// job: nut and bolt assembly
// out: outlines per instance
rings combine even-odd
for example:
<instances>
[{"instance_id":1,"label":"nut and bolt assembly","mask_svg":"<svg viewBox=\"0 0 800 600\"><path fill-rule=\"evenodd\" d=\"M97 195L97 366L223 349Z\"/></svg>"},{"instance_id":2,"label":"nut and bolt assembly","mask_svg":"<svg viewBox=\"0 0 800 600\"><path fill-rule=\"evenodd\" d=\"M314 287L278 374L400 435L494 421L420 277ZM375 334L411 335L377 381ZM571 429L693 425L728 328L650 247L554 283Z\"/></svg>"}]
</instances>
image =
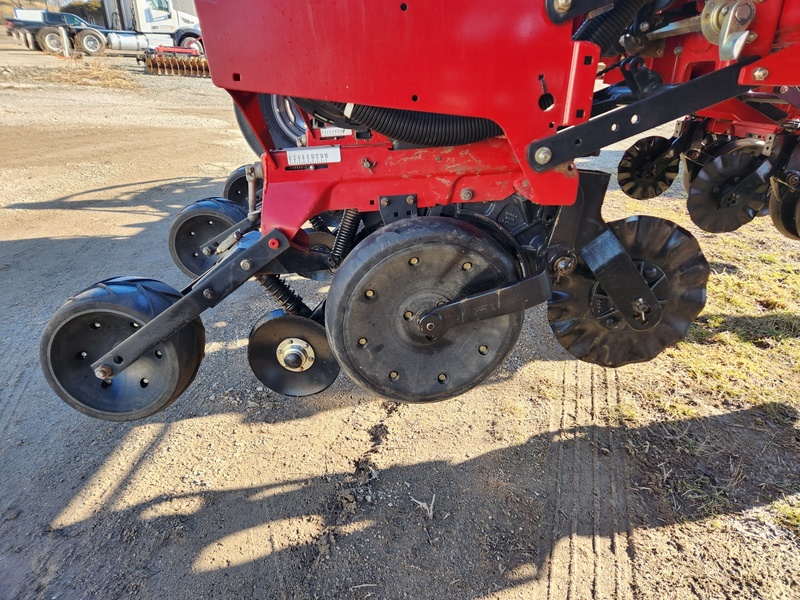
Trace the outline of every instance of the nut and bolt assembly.
<instances>
[{"instance_id":1,"label":"nut and bolt assembly","mask_svg":"<svg viewBox=\"0 0 800 600\"><path fill-rule=\"evenodd\" d=\"M534 153L534 158L537 164L544 165L549 163L552 158L552 152L550 148L542 146Z\"/></svg>"}]
</instances>

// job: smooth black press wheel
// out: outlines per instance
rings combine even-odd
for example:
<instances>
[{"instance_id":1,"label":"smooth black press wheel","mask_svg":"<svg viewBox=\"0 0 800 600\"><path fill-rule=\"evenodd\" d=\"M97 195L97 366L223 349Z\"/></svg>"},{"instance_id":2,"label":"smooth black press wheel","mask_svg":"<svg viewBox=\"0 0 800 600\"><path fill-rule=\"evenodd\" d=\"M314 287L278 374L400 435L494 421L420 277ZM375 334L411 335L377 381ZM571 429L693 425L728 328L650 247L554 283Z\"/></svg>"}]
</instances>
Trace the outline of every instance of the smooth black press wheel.
<instances>
[{"instance_id":1,"label":"smooth black press wheel","mask_svg":"<svg viewBox=\"0 0 800 600\"><path fill-rule=\"evenodd\" d=\"M175 218L169 232L169 251L176 265L187 275L194 278L204 273L214 265L221 258L216 254L207 255L202 252L208 242L248 216L246 208L222 198L208 198L196 202L183 209Z\"/></svg>"},{"instance_id":2,"label":"smooth black press wheel","mask_svg":"<svg viewBox=\"0 0 800 600\"><path fill-rule=\"evenodd\" d=\"M89 287L67 301L48 322L40 342L40 360L45 377L51 387L66 403L83 413L96 418L115 421L135 420L154 414L171 404L193 381L203 356L205 336L201 320L197 318L150 351L109 382L97 378L90 365L182 297L180 292L157 280L129 277L119 277L106 280Z\"/></svg>"},{"instance_id":3,"label":"smooth black press wheel","mask_svg":"<svg viewBox=\"0 0 800 600\"><path fill-rule=\"evenodd\" d=\"M464 393L488 377L506 358L517 341L523 321L523 311L458 325L438 336L430 336L421 332L417 321L432 308L511 283L517 278L515 261L489 234L464 222L443 217L404 218L370 235L349 254L337 271L326 300L325 319L330 347L342 368L356 383L385 397L406 402L426 402L445 399Z\"/></svg>"}]
</instances>

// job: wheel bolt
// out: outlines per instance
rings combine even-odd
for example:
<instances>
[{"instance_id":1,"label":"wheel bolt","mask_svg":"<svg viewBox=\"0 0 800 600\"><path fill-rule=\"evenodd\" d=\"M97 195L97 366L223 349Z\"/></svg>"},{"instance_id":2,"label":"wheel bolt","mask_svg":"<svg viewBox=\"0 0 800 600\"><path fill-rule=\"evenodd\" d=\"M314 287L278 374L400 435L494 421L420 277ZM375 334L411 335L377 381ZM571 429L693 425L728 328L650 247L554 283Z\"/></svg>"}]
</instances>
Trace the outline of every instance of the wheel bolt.
<instances>
[{"instance_id":1,"label":"wheel bolt","mask_svg":"<svg viewBox=\"0 0 800 600\"><path fill-rule=\"evenodd\" d=\"M441 373L437 376L437 380L441 383L445 383L447 381L448 377L445 373Z\"/></svg>"},{"instance_id":2,"label":"wheel bolt","mask_svg":"<svg viewBox=\"0 0 800 600\"><path fill-rule=\"evenodd\" d=\"M415 257L413 257L409 260L408 264L411 266L416 266L418 263L419 265L419 258Z\"/></svg>"},{"instance_id":3,"label":"wheel bolt","mask_svg":"<svg viewBox=\"0 0 800 600\"><path fill-rule=\"evenodd\" d=\"M398 372L394 371L393 371L389 373L389 378L391 381L395 381L397 380L399 376Z\"/></svg>"},{"instance_id":4,"label":"wheel bolt","mask_svg":"<svg viewBox=\"0 0 800 600\"><path fill-rule=\"evenodd\" d=\"M412 319L413 317L413 313L410 311L405 311L403 315L404 319L408 321Z\"/></svg>"},{"instance_id":5,"label":"wheel bolt","mask_svg":"<svg viewBox=\"0 0 800 600\"><path fill-rule=\"evenodd\" d=\"M375 296L375 292L372 290L367 290L364 295L365 295L366 298L370 299L374 297Z\"/></svg>"},{"instance_id":6,"label":"wheel bolt","mask_svg":"<svg viewBox=\"0 0 800 600\"><path fill-rule=\"evenodd\" d=\"M209 300L213 298L214 298L214 292L211 288L207 288L203 290L203 294L204 298L209 299Z\"/></svg>"},{"instance_id":7,"label":"wheel bolt","mask_svg":"<svg viewBox=\"0 0 800 600\"><path fill-rule=\"evenodd\" d=\"M473 266L471 262L466 262L462 265L462 269L466 271L471 270Z\"/></svg>"},{"instance_id":8,"label":"wheel bolt","mask_svg":"<svg viewBox=\"0 0 800 600\"><path fill-rule=\"evenodd\" d=\"M363 338L359 338L358 343L357 341L359 347L363 348L364 346L365 348L368 342L368 340L367 339L362 337Z\"/></svg>"},{"instance_id":9,"label":"wheel bolt","mask_svg":"<svg viewBox=\"0 0 800 600\"><path fill-rule=\"evenodd\" d=\"M478 350L481 355L486 355L488 354L489 350L488 346L484 345L480 345Z\"/></svg>"}]
</instances>

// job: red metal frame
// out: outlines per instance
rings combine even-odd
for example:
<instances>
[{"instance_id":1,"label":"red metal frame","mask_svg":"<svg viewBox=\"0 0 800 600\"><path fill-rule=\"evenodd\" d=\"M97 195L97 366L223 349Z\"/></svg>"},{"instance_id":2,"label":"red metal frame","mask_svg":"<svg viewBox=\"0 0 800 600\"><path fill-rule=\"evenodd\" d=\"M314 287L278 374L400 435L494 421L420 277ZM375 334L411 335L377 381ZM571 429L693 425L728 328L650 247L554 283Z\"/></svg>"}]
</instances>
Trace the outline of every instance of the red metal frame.
<instances>
[{"instance_id":1,"label":"red metal frame","mask_svg":"<svg viewBox=\"0 0 800 600\"><path fill-rule=\"evenodd\" d=\"M265 178L262 220L264 230L276 227L292 238L307 218L323 211L350 208L377 210L380 197L401 194L415 195L419 208L464 201L499 200L515 191L540 204L572 204L577 194L577 171L572 164L543 173L534 172L526 162L527 145L589 118L599 55L596 45L571 40L576 21L555 25L547 18L544 3L521 0L488 3L483 0L410 0L403 2L365 2L361 0L240 0L235 9L220 0L195 0L204 31L204 42L214 83L230 92L268 151L262 158ZM452 148L393 150L387 139L375 134L367 143L350 137L340 141L342 160L313 169L288 168L286 153L275 149L256 98L259 92L313 99L492 119L506 135L489 141ZM800 10L789 2L773 0L756 4L756 16L749 29L757 34L742 55L764 57L742 71L742 83L774 86L800 84L796 61L800 54ZM663 56L648 59L648 65L668 83L679 83L730 64L718 60L719 49L697 32L665 40ZM715 131L723 129L734 135L766 135L782 130L780 125L736 99L702 111ZM768 79L755 81L756 68L767 68ZM799 112L787 105L781 105L794 119ZM310 136L309 144L324 143ZM700 12L703 1L693 3Z\"/></svg>"}]
</instances>

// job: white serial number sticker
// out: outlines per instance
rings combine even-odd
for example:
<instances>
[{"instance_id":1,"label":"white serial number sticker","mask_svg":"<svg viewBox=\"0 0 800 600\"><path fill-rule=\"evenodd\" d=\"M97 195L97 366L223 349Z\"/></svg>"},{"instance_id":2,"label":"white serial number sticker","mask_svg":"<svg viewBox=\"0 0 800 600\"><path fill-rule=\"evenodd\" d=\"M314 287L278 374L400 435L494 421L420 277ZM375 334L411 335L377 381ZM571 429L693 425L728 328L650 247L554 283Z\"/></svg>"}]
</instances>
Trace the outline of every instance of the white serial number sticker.
<instances>
[{"instance_id":1,"label":"white serial number sticker","mask_svg":"<svg viewBox=\"0 0 800 600\"><path fill-rule=\"evenodd\" d=\"M320 137L323 139L348 136L353 134L353 129L348 129L337 127L327 127L320 129Z\"/></svg>"},{"instance_id":2,"label":"white serial number sticker","mask_svg":"<svg viewBox=\"0 0 800 600\"><path fill-rule=\"evenodd\" d=\"M340 147L336 146L330 146L326 147L286 149L288 165L293 166L314 165L341 162L341 154Z\"/></svg>"}]
</instances>

